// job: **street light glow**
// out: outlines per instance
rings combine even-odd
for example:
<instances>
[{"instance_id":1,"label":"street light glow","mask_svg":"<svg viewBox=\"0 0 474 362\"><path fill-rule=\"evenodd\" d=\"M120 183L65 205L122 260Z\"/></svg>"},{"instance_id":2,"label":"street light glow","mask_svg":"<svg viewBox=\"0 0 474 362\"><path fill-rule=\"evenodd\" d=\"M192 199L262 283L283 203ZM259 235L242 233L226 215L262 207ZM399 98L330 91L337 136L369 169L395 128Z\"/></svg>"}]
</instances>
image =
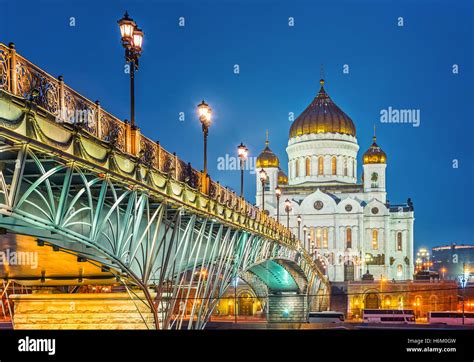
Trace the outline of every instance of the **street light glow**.
<instances>
[{"instance_id":1,"label":"street light glow","mask_svg":"<svg viewBox=\"0 0 474 362\"><path fill-rule=\"evenodd\" d=\"M275 189L275 193L278 199L281 195L282 193L282 192L280 187L278 185Z\"/></svg>"},{"instance_id":2,"label":"street light glow","mask_svg":"<svg viewBox=\"0 0 474 362\"><path fill-rule=\"evenodd\" d=\"M248 150L246 146L241 142L241 143L238 147L238 157L242 160L246 160L248 156Z\"/></svg>"},{"instance_id":3,"label":"street light glow","mask_svg":"<svg viewBox=\"0 0 474 362\"><path fill-rule=\"evenodd\" d=\"M206 126L208 127L211 123L212 110L211 109L209 105L203 100L202 101L198 106L198 112L201 123Z\"/></svg>"},{"instance_id":4,"label":"street light glow","mask_svg":"<svg viewBox=\"0 0 474 362\"><path fill-rule=\"evenodd\" d=\"M126 11L123 18L118 21L121 34L122 41L124 45L129 44L132 42L132 38L136 24L129 16L127 12Z\"/></svg>"},{"instance_id":5,"label":"street light glow","mask_svg":"<svg viewBox=\"0 0 474 362\"><path fill-rule=\"evenodd\" d=\"M144 34L142 30L138 28L135 28L133 32L133 44L132 44L135 51L139 53L142 51L142 47Z\"/></svg>"}]
</instances>

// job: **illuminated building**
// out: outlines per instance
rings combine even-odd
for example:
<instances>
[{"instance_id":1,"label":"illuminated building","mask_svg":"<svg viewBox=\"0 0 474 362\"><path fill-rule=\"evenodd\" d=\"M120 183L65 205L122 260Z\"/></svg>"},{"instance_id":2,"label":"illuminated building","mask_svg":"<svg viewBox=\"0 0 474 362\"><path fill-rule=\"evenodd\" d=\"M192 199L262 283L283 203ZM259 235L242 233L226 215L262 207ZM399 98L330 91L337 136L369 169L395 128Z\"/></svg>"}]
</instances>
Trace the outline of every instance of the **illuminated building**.
<instances>
[{"instance_id":1,"label":"illuminated building","mask_svg":"<svg viewBox=\"0 0 474 362\"><path fill-rule=\"evenodd\" d=\"M463 274L463 267L470 271L470 275L472 275L474 270L474 245L457 245L454 243L450 245L440 246L432 248L432 257L431 261L433 265L432 268L438 272L441 278L449 279L453 280L458 279L459 276Z\"/></svg>"},{"instance_id":2,"label":"illuminated building","mask_svg":"<svg viewBox=\"0 0 474 362\"><path fill-rule=\"evenodd\" d=\"M426 318L428 311L452 311L458 309L458 287L456 282L452 281L433 280L429 281L425 280L417 281L398 281L382 280L384 281L366 282L349 282L345 291L345 300L347 304L331 305L331 309L345 312L348 318L361 318L363 308L372 309L409 309L413 310L417 318Z\"/></svg>"},{"instance_id":3,"label":"illuminated building","mask_svg":"<svg viewBox=\"0 0 474 362\"><path fill-rule=\"evenodd\" d=\"M379 279L412 280L414 267L413 252L414 208L411 199L402 204L391 204L387 198L386 180L387 156L379 145L374 131L372 143L362 157L363 174L360 182L357 175L359 146L356 136L356 128L351 118L336 105L325 91L323 79L319 92L307 108L295 119L290 128L288 145L286 149L288 156L288 176L284 173L282 163L271 149L268 137L263 151L257 159L256 167L266 172L265 182L257 175L256 204L289 226L310 254L324 266L330 281L339 282L361 280L364 274Z\"/></svg>"}]
</instances>

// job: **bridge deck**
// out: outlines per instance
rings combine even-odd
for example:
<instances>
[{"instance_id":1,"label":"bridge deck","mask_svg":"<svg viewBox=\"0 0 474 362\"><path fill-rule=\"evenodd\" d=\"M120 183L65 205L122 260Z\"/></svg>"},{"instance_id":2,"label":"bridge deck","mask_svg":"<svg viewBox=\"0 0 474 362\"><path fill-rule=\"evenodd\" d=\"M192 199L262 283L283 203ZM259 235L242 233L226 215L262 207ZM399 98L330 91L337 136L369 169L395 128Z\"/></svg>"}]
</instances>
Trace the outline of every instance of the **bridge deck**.
<instances>
[{"instance_id":1,"label":"bridge deck","mask_svg":"<svg viewBox=\"0 0 474 362\"><path fill-rule=\"evenodd\" d=\"M0 43L0 82L1 98L5 101L17 104L21 113L13 113L18 117L27 115L35 119L35 124L28 124L19 119L0 122L2 133L19 141L28 142L48 152L57 154L71 161L86 163L97 173L110 177L116 177L137 187L143 187L181 206L185 206L252 232L277 239L281 242L296 246L297 242L293 234L284 226L218 182L206 179L204 175L176 156L142 134L139 129L132 129L129 124L120 120L102 108L98 102L93 102L81 95L65 84L62 77L55 78L17 53L14 47L8 47ZM207 182L209 186L207 194L202 192L202 185ZM79 144L80 153L74 148L74 144Z\"/></svg>"}]
</instances>

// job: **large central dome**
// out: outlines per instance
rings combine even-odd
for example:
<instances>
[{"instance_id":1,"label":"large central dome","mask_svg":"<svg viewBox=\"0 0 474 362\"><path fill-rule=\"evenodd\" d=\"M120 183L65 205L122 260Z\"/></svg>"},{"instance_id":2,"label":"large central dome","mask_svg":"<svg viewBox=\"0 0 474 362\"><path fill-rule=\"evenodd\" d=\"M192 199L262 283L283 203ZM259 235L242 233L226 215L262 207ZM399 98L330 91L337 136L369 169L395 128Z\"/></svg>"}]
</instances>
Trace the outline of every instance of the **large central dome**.
<instances>
[{"instance_id":1,"label":"large central dome","mask_svg":"<svg viewBox=\"0 0 474 362\"><path fill-rule=\"evenodd\" d=\"M347 134L355 137L356 133L355 127L352 121L331 99L324 89L324 79L320 80L321 87L319 92L312 102L293 123L290 129L290 138L307 134L332 133Z\"/></svg>"}]
</instances>

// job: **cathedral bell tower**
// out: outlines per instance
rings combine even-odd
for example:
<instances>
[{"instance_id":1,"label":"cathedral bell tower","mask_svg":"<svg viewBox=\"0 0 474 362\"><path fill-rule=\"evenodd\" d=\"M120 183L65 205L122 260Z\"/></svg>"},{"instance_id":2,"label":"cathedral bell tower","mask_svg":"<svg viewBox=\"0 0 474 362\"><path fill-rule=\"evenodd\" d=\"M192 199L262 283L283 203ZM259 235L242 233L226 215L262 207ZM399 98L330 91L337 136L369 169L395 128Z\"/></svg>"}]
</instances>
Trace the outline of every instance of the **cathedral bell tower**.
<instances>
[{"instance_id":1,"label":"cathedral bell tower","mask_svg":"<svg viewBox=\"0 0 474 362\"><path fill-rule=\"evenodd\" d=\"M376 199L386 204L386 163L387 157L384 151L377 145L375 132L374 130L373 143L363 155L363 178L364 192L369 193Z\"/></svg>"},{"instance_id":2,"label":"cathedral bell tower","mask_svg":"<svg viewBox=\"0 0 474 362\"><path fill-rule=\"evenodd\" d=\"M268 132L267 130L266 136L265 147L264 149L257 158L256 163L256 206L261 208L262 204L262 192L264 195L265 205L270 205L275 208L276 204L275 189L279 182L279 158L273 153L269 147ZM262 185L261 177L262 169L266 177L266 181Z\"/></svg>"}]
</instances>

